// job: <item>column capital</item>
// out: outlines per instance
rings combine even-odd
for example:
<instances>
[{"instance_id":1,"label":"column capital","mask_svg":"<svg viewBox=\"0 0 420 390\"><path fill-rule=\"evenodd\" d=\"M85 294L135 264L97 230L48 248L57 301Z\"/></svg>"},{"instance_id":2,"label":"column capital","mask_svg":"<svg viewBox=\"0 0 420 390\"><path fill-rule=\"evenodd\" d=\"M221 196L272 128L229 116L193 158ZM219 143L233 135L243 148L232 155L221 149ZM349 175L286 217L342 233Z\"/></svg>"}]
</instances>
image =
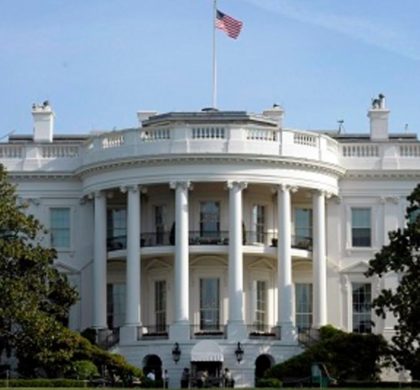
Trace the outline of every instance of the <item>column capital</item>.
<instances>
[{"instance_id":1,"label":"column capital","mask_svg":"<svg viewBox=\"0 0 420 390\"><path fill-rule=\"evenodd\" d=\"M275 188L278 191L276 192L280 191L284 192L288 191L292 193L296 193L298 191L298 187L293 185L285 184L284 183L282 184L276 185Z\"/></svg>"},{"instance_id":2,"label":"column capital","mask_svg":"<svg viewBox=\"0 0 420 390\"><path fill-rule=\"evenodd\" d=\"M227 181L226 186L228 189L232 189L232 188L236 187L240 190L243 190L247 188L248 184L247 182L235 181Z\"/></svg>"},{"instance_id":3,"label":"column capital","mask_svg":"<svg viewBox=\"0 0 420 390\"><path fill-rule=\"evenodd\" d=\"M97 199L101 198L105 196L105 192L101 190L97 191L96 191L90 194L90 197L93 198L97 198Z\"/></svg>"},{"instance_id":4,"label":"column capital","mask_svg":"<svg viewBox=\"0 0 420 390\"><path fill-rule=\"evenodd\" d=\"M192 185L190 181L172 181L169 183L170 189L175 189L179 187L180 187L184 190L187 190L192 189Z\"/></svg>"},{"instance_id":5,"label":"column capital","mask_svg":"<svg viewBox=\"0 0 420 390\"><path fill-rule=\"evenodd\" d=\"M323 195L327 200L335 195L331 192L323 189L312 189L311 191L313 195L320 194L318 195Z\"/></svg>"}]
</instances>

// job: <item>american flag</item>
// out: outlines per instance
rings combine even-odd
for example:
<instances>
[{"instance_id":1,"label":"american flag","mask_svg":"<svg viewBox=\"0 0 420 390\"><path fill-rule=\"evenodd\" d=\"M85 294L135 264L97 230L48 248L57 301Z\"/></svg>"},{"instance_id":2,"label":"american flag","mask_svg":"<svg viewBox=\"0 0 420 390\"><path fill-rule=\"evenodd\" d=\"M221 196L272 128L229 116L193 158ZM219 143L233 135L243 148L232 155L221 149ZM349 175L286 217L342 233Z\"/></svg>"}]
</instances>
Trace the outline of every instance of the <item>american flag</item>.
<instances>
[{"instance_id":1,"label":"american flag","mask_svg":"<svg viewBox=\"0 0 420 390\"><path fill-rule=\"evenodd\" d=\"M218 10L217 11L216 16L215 27L223 31L230 37L234 39L237 39L241 31L241 30L243 24L242 22L231 17Z\"/></svg>"}]
</instances>

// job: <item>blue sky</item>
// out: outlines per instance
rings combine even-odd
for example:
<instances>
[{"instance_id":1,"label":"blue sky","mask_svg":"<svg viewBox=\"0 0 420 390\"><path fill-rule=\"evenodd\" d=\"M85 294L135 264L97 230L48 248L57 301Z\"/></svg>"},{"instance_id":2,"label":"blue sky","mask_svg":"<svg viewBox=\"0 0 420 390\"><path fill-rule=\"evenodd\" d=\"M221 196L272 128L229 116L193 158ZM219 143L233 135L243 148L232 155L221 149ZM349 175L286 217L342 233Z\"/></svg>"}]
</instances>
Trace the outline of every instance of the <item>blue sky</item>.
<instances>
[{"instance_id":1,"label":"blue sky","mask_svg":"<svg viewBox=\"0 0 420 390\"><path fill-rule=\"evenodd\" d=\"M160 112L198 110L211 105L212 0L0 0L0 136L14 129L19 134L32 132L31 104L49 99L56 114L56 133L66 134L135 126L137 110L156 110ZM420 132L420 0L218 0L218 9L245 22L244 28L237 42L217 31L218 61L218 108L225 110L243 110L259 112L277 102L286 109L285 126L308 129L337 129L337 120L343 119L346 132L368 132L368 121L366 114L371 98L381 92L385 94L391 111L390 126L392 132L403 132L406 124L411 132Z\"/></svg>"}]
</instances>

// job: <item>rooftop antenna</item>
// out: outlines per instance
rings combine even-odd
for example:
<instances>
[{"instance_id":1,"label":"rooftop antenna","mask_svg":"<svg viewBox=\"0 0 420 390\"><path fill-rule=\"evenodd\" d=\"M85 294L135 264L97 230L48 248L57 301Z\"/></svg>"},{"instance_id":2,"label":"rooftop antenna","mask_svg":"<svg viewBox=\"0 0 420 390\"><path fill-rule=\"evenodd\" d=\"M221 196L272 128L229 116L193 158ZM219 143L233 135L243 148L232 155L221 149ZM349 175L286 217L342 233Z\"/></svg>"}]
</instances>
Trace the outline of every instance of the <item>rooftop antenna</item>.
<instances>
[{"instance_id":1,"label":"rooftop antenna","mask_svg":"<svg viewBox=\"0 0 420 390\"><path fill-rule=\"evenodd\" d=\"M344 133L344 120L341 119L337 121L338 125L338 134Z\"/></svg>"},{"instance_id":2,"label":"rooftop antenna","mask_svg":"<svg viewBox=\"0 0 420 390\"><path fill-rule=\"evenodd\" d=\"M409 131L409 127L407 122L404 127L404 132L406 135Z\"/></svg>"}]
</instances>

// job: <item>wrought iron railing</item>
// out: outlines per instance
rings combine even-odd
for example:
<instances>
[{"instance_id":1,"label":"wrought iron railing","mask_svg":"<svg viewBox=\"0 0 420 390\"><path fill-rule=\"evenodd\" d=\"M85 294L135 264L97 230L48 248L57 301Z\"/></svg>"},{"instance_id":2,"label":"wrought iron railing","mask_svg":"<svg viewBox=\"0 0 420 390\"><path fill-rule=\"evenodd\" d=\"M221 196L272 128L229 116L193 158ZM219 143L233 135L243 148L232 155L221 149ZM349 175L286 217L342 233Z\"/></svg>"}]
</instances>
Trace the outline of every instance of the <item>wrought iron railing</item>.
<instances>
[{"instance_id":1,"label":"wrought iron railing","mask_svg":"<svg viewBox=\"0 0 420 390\"><path fill-rule=\"evenodd\" d=\"M168 339L169 336L168 327L166 324L161 324L157 325L143 325L138 327L138 339Z\"/></svg>"},{"instance_id":2,"label":"wrought iron railing","mask_svg":"<svg viewBox=\"0 0 420 390\"><path fill-rule=\"evenodd\" d=\"M114 251L119 250L126 249L127 241L127 237L125 235L121 236L107 237L107 250L110 251Z\"/></svg>"},{"instance_id":3,"label":"wrought iron railing","mask_svg":"<svg viewBox=\"0 0 420 390\"><path fill-rule=\"evenodd\" d=\"M229 245L229 231L208 231L204 232L198 231L189 231L189 245Z\"/></svg>"},{"instance_id":4,"label":"wrought iron railing","mask_svg":"<svg viewBox=\"0 0 420 390\"><path fill-rule=\"evenodd\" d=\"M206 324L204 325L197 324L193 325L190 325L190 330L191 330L190 334L192 339L201 338L225 338L226 334L225 330L225 326L221 324Z\"/></svg>"},{"instance_id":5,"label":"wrought iron railing","mask_svg":"<svg viewBox=\"0 0 420 390\"><path fill-rule=\"evenodd\" d=\"M229 231L224 231L205 232L198 231L189 231L189 245L229 245ZM265 246L278 247L277 233L269 232L244 231L242 237L242 245ZM171 246L175 245L175 236L173 232L147 232L141 234L140 245L142 247ZM299 236L293 235L291 238L291 244L292 248L312 251L312 237ZM107 251L113 251L126 249L127 243L127 238L124 234L120 236L110 237L107 240Z\"/></svg>"},{"instance_id":6,"label":"wrought iron railing","mask_svg":"<svg viewBox=\"0 0 420 390\"><path fill-rule=\"evenodd\" d=\"M292 235L291 240L291 244L292 248L305 250L312 251L312 237L308 237L302 236ZM271 246L277 247L278 245L278 241L277 237L271 239Z\"/></svg>"},{"instance_id":7,"label":"wrought iron railing","mask_svg":"<svg viewBox=\"0 0 420 390\"><path fill-rule=\"evenodd\" d=\"M273 240L277 240L277 233L269 232L248 231L244 231L243 234L243 245L269 246L273 246Z\"/></svg>"},{"instance_id":8,"label":"wrought iron railing","mask_svg":"<svg viewBox=\"0 0 420 390\"><path fill-rule=\"evenodd\" d=\"M281 337L281 330L279 326L275 326L266 324L250 324L252 325L247 325L248 334L250 338L265 338L280 339Z\"/></svg>"}]
</instances>

